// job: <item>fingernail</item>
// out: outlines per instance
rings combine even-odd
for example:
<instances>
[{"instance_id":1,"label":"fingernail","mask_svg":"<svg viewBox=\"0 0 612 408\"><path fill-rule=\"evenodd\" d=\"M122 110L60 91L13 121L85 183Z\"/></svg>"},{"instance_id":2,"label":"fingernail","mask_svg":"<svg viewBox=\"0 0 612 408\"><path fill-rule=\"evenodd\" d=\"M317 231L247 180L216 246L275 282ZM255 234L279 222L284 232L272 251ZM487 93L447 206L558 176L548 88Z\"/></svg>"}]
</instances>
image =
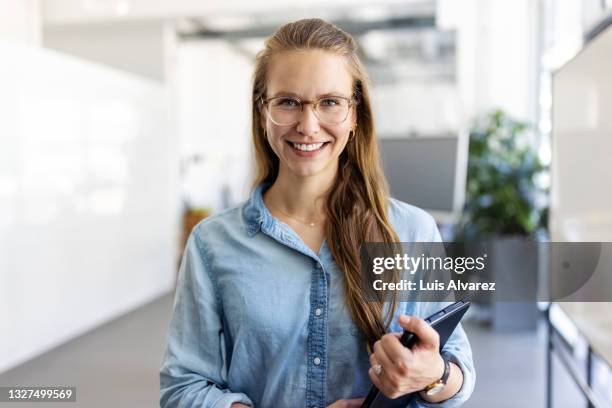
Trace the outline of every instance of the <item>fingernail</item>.
<instances>
[{"instance_id":1,"label":"fingernail","mask_svg":"<svg viewBox=\"0 0 612 408\"><path fill-rule=\"evenodd\" d=\"M402 323L409 323L410 319L411 318L405 315L401 315L399 318Z\"/></svg>"}]
</instances>

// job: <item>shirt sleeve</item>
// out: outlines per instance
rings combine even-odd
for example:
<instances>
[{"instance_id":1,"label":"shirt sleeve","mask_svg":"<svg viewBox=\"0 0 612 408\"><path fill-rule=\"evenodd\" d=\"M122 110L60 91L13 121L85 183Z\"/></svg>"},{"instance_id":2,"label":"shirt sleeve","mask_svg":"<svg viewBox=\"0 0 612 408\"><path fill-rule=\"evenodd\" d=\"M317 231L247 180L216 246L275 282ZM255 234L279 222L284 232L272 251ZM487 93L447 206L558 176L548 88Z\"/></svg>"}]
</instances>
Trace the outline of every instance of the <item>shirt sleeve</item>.
<instances>
[{"instance_id":1,"label":"shirt sleeve","mask_svg":"<svg viewBox=\"0 0 612 408\"><path fill-rule=\"evenodd\" d=\"M172 316L167 336L167 345L160 373L160 408L229 408L231 404L237 402L252 406L254 405L247 395L237 392L233 392L227 388L227 360L221 313L220 302L201 245L196 227L189 238L185 250L179 272Z\"/></svg>"},{"instance_id":2,"label":"shirt sleeve","mask_svg":"<svg viewBox=\"0 0 612 408\"><path fill-rule=\"evenodd\" d=\"M461 325L459 324L442 349L441 354L447 358L461 369L463 376L463 384L459 391L452 397L444 401L437 403L431 403L424 400L417 395L417 406L428 408L447 408L460 407L468 400L472 393L475 385L476 375L473 363L472 352L470 344L466 334ZM451 302L438 303L436 302L425 302L420 305L419 315L424 318L449 305ZM431 235L432 237L431 242L442 242L441 236L434 220L431 217L432 231Z\"/></svg>"}]
</instances>

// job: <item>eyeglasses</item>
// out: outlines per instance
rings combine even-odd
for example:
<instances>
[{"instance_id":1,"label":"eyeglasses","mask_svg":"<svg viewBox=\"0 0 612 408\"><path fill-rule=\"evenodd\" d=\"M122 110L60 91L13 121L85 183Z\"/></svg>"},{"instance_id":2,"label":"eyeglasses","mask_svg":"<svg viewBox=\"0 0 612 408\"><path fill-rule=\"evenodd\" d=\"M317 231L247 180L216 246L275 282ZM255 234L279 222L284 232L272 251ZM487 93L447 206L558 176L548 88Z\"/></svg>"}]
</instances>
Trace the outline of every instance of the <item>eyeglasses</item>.
<instances>
[{"instance_id":1,"label":"eyeglasses","mask_svg":"<svg viewBox=\"0 0 612 408\"><path fill-rule=\"evenodd\" d=\"M280 96L261 100L262 104L266 107L266 113L269 119L278 126L292 126L299 122L302 113L305 105L311 104L315 115L321 123L332 125L337 125L343 123L347 118L349 113L350 107L358 103L353 99L341 96L327 96L320 98L315 101L300 100L299 98L287 96Z\"/></svg>"}]
</instances>

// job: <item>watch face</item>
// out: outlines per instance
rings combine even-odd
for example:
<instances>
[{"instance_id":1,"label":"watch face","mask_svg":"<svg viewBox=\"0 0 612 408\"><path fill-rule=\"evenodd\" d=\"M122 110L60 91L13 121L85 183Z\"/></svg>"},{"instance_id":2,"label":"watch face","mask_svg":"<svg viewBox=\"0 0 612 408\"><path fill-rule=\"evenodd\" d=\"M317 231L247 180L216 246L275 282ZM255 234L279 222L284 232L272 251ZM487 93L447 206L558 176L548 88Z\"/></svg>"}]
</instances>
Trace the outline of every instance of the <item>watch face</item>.
<instances>
[{"instance_id":1,"label":"watch face","mask_svg":"<svg viewBox=\"0 0 612 408\"><path fill-rule=\"evenodd\" d=\"M437 384L432 385L426 393L427 395L432 396L438 393L444 388L444 384L441 382L435 383Z\"/></svg>"}]
</instances>

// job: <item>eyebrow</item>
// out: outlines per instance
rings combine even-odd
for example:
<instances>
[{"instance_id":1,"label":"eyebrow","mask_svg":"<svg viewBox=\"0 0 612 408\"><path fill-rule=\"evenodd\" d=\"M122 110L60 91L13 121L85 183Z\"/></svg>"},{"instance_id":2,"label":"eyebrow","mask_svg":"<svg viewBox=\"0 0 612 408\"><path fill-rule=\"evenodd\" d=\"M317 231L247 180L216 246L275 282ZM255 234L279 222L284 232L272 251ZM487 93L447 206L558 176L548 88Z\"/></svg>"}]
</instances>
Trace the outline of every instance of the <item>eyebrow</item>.
<instances>
[{"instance_id":1,"label":"eyebrow","mask_svg":"<svg viewBox=\"0 0 612 408\"><path fill-rule=\"evenodd\" d=\"M285 91L280 91L275 94L276 95L271 96L271 98L283 96L287 96L294 97L298 99L306 99L293 92ZM332 92L323 93L316 96L316 99L320 99L326 97L331 97L336 96L343 97L347 97L347 96L339 92L332 91Z\"/></svg>"}]
</instances>

